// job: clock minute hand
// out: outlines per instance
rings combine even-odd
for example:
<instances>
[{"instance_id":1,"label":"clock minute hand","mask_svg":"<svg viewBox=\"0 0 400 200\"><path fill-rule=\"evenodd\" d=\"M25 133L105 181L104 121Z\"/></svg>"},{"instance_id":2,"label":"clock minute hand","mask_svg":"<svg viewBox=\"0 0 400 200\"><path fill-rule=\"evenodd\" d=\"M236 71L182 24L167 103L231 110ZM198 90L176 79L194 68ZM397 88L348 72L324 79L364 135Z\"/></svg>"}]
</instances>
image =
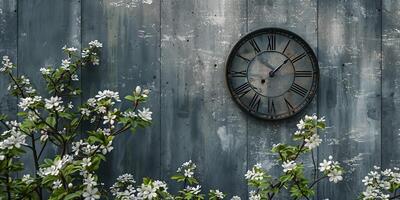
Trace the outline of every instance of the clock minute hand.
<instances>
[{"instance_id":1,"label":"clock minute hand","mask_svg":"<svg viewBox=\"0 0 400 200\"><path fill-rule=\"evenodd\" d=\"M284 65L288 62L289 59L286 59L283 63L272 71L269 72L269 76L272 77L273 77L276 72L277 71Z\"/></svg>"}]
</instances>

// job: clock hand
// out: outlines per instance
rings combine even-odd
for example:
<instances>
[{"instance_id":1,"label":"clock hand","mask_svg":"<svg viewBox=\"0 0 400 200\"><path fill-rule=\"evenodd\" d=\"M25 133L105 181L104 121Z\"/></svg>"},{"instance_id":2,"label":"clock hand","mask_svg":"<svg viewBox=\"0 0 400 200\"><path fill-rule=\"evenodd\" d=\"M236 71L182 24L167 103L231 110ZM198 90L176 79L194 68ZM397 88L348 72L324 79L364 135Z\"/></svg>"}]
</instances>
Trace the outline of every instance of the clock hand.
<instances>
[{"instance_id":1,"label":"clock hand","mask_svg":"<svg viewBox=\"0 0 400 200\"><path fill-rule=\"evenodd\" d=\"M277 71L284 65L286 64L289 59L286 59L283 63L272 71L269 72L269 76L272 77L273 77L276 72Z\"/></svg>"}]
</instances>

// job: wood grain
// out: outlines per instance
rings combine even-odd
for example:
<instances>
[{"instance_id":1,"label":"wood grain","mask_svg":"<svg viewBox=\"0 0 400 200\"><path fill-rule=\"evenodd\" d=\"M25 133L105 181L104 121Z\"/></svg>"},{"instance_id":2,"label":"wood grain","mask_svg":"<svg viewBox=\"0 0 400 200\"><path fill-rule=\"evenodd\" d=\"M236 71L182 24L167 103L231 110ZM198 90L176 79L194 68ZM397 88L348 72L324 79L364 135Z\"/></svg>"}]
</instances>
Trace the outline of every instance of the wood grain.
<instances>
[{"instance_id":1,"label":"wood grain","mask_svg":"<svg viewBox=\"0 0 400 200\"><path fill-rule=\"evenodd\" d=\"M384 0L382 7L382 75L382 132L381 136L382 140L382 150L381 148L382 156L382 169L391 168L400 166L400 150L398 147L400 144L400 123L399 125L400 116L399 112L400 108L399 78L400 70L399 65L400 67L400 36L399 32L400 28L400 24L399 20L400 14L398 11L400 7L400 1Z\"/></svg>"},{"instance_id":2,"label":"wood grain","mask_svg":"<svg viewBox=\"0 0 400 200\"><path fill-rule=\"evenodd\" d=\"M255 30L264 27L277 27L286 29L295 33L302 37L313 49L316 53L317 41L317 4L316 0L297 1L291 0L280 1L276 0L272 1L249 0L248 11L249 18L248 25L249 31ZM310 115L317 112L316 97L304 111L293 117L288 119L274 122L264 121L248 117L248 141L249 167L257 163L261 163L263 167L276 177L282 173L282 167L275 161L276 157L270 151L274 144L283 143L292 143L291 136L295 131L297 122L306 114ZM310 175L312 164L310 157L301 157L299 161L305 163L306 173ZM282 199L286 199L290 198L286 192L277 197Z\"/></svg>"},{"instance_id":3,"label":"wood grain","mask_svg":"<svg viewBox=\"0 0 400 200\"><path fill-rule=\"evenodd\" d=\"M83 81L84 100L93 96L100 90L108 89L120 92L121 98L129 94L139 85L151 90L150 99L144 106L149 107L153 113L153 124L151 128L140 129L134 134L127 132L118 137L113 143L114 149L107 157L107 161L101 168L100 172L106 185L110 185L120 175L124 173L132 173L138 181L143 177L159 178L160 172L160 101L160 90L159 86L160 76L160 66L159 62L160 50L159 46L160 40L159 35L160 19L159 12L160 6L158 1L105 1L82 1L82 45L86 46L89 41L97 39L103 43L101 59L101 66L89 69L85 69L82 73ZM124 103L120 107L127 108L133 106Z\"/></svg>"},{"instance_id":4,"label":"wood grain","mask_svg":"<svg viewBox=\"0 0 400 200\"><path fill-rule=\"evenodd\" d=\"M16 0L0 0L0 60L4 56L8 56L14 64L17 64L17 30L17 4ZM10 96L8 92L7 87L9 83L9 77L5 75L1 74L0 79L0 85L3 87L0 87L0 114L6 114L12 119L16 118L17 106L17 99Z\"/></svg>"},{"instance_id":5,"label":"wood grain","mask_svg":"<svg viewBox=\"0 0 400 200\"><path fill-rule=\"evenodd\" d=\"M319 150L319 158L325 158L331 155L342 163L346 169L345 181L333 186L327 182L323 182L319 188L319 198L350 199L355 199L363 188L362 180L375 164L379 167L381 159L381 38L381 5L380 1L369 0L347 1L334 1L324 0L319 2L318 41L319 46L318 50L321 73L320 93L318 101L319 114L327 117L326 141L329 145L322 145Z\"/></svg>"},{"instance_id":6,"label":"wood grain","mask_svg":"<svg viewBox=\"0 0 400 200\"><path fill-rule=\"evenodd\" d=\"M25 75L30 79L34 86L41 95L45 97L49 97L46 87L39 69L43 67L57 67L61 66L61 60L66 58L61 48L65 45L72 46L80 48L80 0L65 1L61 0L44 0L42 1L18 1L18 75ZM41 158L53 155L58 152L57 147L48 145ZM27 169L33 169L33 163L30 150L25 158ZM39 148L39 141L37 145Z\"/></svg>"},{"instance_id":7,"label":"wood grain","mask_svg":"<svg viewBox=\"0 0 400 200\"><path fill-rule=\"evenodd\" d=\"M168 179L183 162L191 159L198 164L198 169L203 191L207 191L211 188L218 188L230 194L237 194L243 197L248 193L243 175L246 171L247 163L247 140L246 133L247 129L245 116L234 103L229 94L225 80L225 60L234 43L245 30L246 24L246 2L237 0L224 1L206 0L164 0L161 6L161 72L162 76L161 93L161 121L162 141L161 145L163 178ZM182 187L181 185L174 185L173 190Z\"/></svg>"}]
</instances>

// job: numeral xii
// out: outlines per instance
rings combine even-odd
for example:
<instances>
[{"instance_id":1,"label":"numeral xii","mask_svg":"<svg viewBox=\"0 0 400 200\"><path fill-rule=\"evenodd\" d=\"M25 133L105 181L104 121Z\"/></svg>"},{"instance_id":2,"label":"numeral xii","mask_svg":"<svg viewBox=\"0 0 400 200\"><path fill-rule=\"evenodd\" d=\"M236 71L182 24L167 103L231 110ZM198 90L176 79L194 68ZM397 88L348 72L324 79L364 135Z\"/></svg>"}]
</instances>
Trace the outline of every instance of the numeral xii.
<instances>
[{"instance_id":1,"label":"numeral xii","mask_svg":"<svg viewBox=\"0 0 400 200\"><path fill-rule=\"evenodd\" d=\"M274 35L268 35L267 38L268 40L267 51L274 51L276 48L276 36Z\"/></svg>"}]
</instances>

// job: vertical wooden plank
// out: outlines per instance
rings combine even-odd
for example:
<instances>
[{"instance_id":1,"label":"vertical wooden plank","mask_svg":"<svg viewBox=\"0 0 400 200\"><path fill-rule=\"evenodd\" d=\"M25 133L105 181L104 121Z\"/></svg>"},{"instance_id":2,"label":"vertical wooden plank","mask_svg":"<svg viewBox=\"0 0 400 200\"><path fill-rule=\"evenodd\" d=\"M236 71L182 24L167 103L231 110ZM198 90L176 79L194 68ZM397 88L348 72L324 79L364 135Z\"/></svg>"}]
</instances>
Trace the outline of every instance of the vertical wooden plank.
<instances>
[{"instance_id":1,"label":"vertical wooden plank","mask_svg":"<svg viewBox=\"0 0 400 200\"><path fill-rule=\"evenodd\" d=\"M246 170L246 118L230 97L225 80L225 60L229 53L230 49L244 31L246 27L246 0L163 0L162 4L161 19L161 63L162 75L161 94L162 98L161 105L161 120L162 142L161 146L162 158L162 177L167 180L175 171L180 164L190 159L197 163L203 191L213 188L219 188L223 191L232 194L236 193L244 197L248 191L243 176ZM175 185L174 190L182 186Z\"/></svg>"},{"instance_id":2,"label":"vertical wooden plank","mask_svg":"<svg viewBox=\"0 0 400 200\"><path fill-rule=\"evenodd\" d=\"M39 69L46 66L57 67L61 65L61 60L65 58L62 48L65 45L80 48L80 0L74 0L68 1L60 0L44 0L40 1L18 1L18 74L27 76L31 81L39 93L44 96L48 96L48 92L45 90L46 86ZM43 158L57 152L56 146L47 146ZM24 161L33 163L30 156ZM34 170L32 165L26 169Z\"/></svg>"},{"instance_id":3,"label":"vertical wooden plank","mask_svg":"<svg viewBox=\"0 0 400 200\"><path fill-rule=\"evenodd\" d=\"M399 20L400 15L399 11L400 7L400 1L388 0L384 0L382 7L382 50L382 137L382 168L391 168L400 166L400 149L398 148L400 144L400 95L399 91L400 83L399 85L400 77L399 79L400 69L400 24Z\"/></svg>"},{"instance_id":4,"label":"vertical wooden plank","mask_svg":"<svg viewBox=\"0 0 400 200\"><path fill-rule=\"evenodd\" d=\"M159 12L160 6L159 1L128 1L106 0L102 1L82 1L82 46L86 45L90 41L96 39L103 43L101 63L98 67L83 70L82 83L84 91L83 100L93 96L100 90L108 89L118 91L122 98L131 93L138 84L151 90L150 100L144 107L150 107L153 113L153 127L136 131L134 135L128 132L117 137L113 143L114 149L107 157L107 161L101 168L101 176L107 186L116 180L114 179L123 173L133 173L138 180L145 176L158 178L160 173L160 103L159 75L160 71L159 57L160 53L159 42L160 16ZM132 106L124 103L121 108L126 108Z\"/></svg>"},{"instance_id":5,"label":"vertical wooden plank","mask_svg":"<svg viewBox=\"0 0 400 200\"><path fill-rule=\"evenodd\" d=\"M17 64L17 33L18 29L17 24L17 0L0 0L0 60L4 56L9 56L13 63ZM9 78L1 74L0 79L0 85L3 85L0 88L0 114L7 114L11 119L14 118L17 111L16 98L11 97L8 92L7 87L9 83Z\"/></svg>"},{"instance_id":6,"label":"vertical wooden plank","mask_svg":"<svg viewBox=\"0 0 400 200\"><path fill-rule=\"evenodd\" d=\"M319 153L320 158L332 155L344 165L346 172L344 181L334 186L325 182L319 186L320 198L349 199L355 199L363 188L362 180L374 165L380 166L381 152L381 46L381 1L370 0L340 1L320 0L319 5L318 38L319 48L319 57L321 72L321 77L319 101L319 113L326 116L328 126L326 139L329 144L321 146Z\"/></svg>"},{"instance_id":7,"label":"vertical wooden plank","mask_svg":"<svg viewBox=\"0 0 400 200\"><path fill-rule=\"evenodd\" d=\"M248 11L249 20L248 25L250 31L266 27L276 27L286 29L295 33L302 37L316 53L317 47L317 0L303 0L305 1L289 0L280 1L276 0L249 0ZM303 112L291 118L273 122L260 120L250 117L248 119L248 137L249 167L257 163L261 163L264 168L268 170L271 174L276 176L282 173L282 167L275 161L276 157L270 151L274 144L283 143L292 143L291 136L295 131L297 122L306 114L310 115L317 112L316 97ZM308 174L313 165L310 157L303 157L299 159L304 163ZM290 198L287 193L283 193L279 198L286 199Z\"/></svg>"}]
</instances>

